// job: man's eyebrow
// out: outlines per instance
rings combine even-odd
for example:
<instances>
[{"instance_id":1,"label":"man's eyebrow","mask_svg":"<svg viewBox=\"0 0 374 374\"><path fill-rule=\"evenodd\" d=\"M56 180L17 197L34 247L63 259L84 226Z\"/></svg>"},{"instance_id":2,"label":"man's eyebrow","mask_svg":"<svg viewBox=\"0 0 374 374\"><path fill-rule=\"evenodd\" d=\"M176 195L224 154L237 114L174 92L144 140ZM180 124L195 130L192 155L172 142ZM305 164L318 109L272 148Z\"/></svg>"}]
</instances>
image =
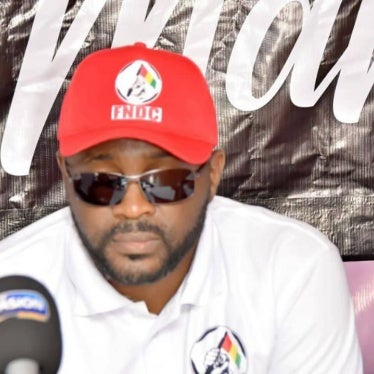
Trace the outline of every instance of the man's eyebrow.
<instances>
[{"instance_id":1,"label":"man's eyebrow","mask_svg":"<svg viewBox=\"0 0 374 374\"><path fill-rule=\"evenodd\" d=\"M92 155L90 154L83 154L78 156L74 161L68 158L65 161L68 166L71 166L72 164L81 163L88 163L96 161L107 160L112 160L114 156L109 153L103 153L101 154Z\"/></svg>"},{"instance_id":2,"label":"man's eyebrow","mask_svg":"<svg viewBox=\"0 0 374 374\"><path fill-rule=\"evenodd\" d=\"M163 158L174 157L171 154L161 149L157 149L159 150L155 150L151 152L150 152L149 156L155 158Z\"/></svg>"},{"instance_id":3,"label":"man's eyebrow","mask_svg":"<svg viewBox=\"0 0 374 374\"><path fill-rule=\"evenodd\" d=\"M96 161L100 161L111 160L115 157L112 154L108 153L99 153L101 154L92 155L88 154L87 156L82 159L82 161L87 162Z\"/></svg>"},{"instance_id":4,"label":"man's eyebrow","mask_svg":"<svg viewBox=\"0 0 374 374\"><path fill-rule=\"evenodd\" d=\"M88 153L88 154L81 155L78 162L88 163L98 161L105 161L112 160L116 157L111 153L103 153L95 154L93 155ZM152 150L147 153L147 157L157 159L170 158L175 157L168 153L168 152L161 149L154 149L156 150ZM67 162L68 166L71 162Z\"/></svg>"}]
</instances>

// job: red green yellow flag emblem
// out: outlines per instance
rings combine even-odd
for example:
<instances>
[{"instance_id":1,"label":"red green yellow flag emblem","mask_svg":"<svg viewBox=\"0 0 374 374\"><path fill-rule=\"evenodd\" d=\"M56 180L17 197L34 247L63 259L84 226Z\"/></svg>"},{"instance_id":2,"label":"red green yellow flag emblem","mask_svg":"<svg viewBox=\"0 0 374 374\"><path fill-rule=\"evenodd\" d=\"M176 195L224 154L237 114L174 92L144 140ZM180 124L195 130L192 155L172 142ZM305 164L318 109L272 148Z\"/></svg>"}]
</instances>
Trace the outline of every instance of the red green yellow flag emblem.
<instances>
[{"instance_id":1,"label":"red green yellow flag emblem","mask_svg":"<svg viewBox=\"0 0 374 374\"><path fill-rule=\"evenodd\" d=\"M237 346L231 339L228 333L226 332L222 341L220 345L220 348L224 350L230 357L232 361L236 364L239 369L242 359L240 352L240 350Z\"/></svg>"},{"instance_id":2,"label":"red green yellow flag emblem","mask_svg":"<svg viewBox=\"0 0 374 374\"><path fill-rule=\"evenodd\" d=\"M151 72L143 65L141 65L140 69L139 67L138 75L142 76L147 83L154 88L156 87L157 81Z\"/></svg>"}]
</instances>

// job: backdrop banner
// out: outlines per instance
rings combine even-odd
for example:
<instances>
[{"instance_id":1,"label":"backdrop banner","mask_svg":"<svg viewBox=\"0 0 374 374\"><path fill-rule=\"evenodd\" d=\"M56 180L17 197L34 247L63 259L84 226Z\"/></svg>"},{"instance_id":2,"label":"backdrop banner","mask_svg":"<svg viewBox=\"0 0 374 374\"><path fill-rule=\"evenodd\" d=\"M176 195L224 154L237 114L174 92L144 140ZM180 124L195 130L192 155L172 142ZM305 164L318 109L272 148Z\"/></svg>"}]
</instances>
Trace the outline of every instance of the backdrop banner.
<instances>
[{"instance_id":1,"label":"backdrop banner","mask_svg":"<svg viewBox=\"0 0 374 374\"><path fill-rule=\"evenodd\" d=\"M227 152L227 165L219 193L246 203L264 206L281 213L308 222L326 234L339 247L344 260L374 259L374 208L373 85L374 81L372 16L374 12L374 1L370 0L297 0L159 0L155 1L143 0L0 0L0 114L1 152L0 239L66 205L63 188L55 157L57 148L56 129L61 100L77 63L92 51L143 41L149 46L182 53L193 59L205 74L216 102L219 121L220 145Z\"/></svg>"}]
</instances>

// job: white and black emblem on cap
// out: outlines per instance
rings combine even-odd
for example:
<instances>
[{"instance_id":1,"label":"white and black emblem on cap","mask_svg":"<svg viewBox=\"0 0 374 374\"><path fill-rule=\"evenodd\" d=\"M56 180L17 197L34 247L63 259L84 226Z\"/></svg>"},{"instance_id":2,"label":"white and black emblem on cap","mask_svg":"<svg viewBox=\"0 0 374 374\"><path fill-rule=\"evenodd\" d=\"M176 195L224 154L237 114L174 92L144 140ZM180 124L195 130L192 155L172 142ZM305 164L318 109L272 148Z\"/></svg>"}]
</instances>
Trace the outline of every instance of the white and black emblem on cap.
<instances>
[{"instance_id":1,"label":"white and black emblem on cap","mask_svg":"<svg viewBox=\"0 0 374 374\"><path fill-rule=\"evenodd\" d=\"M115 82L116 91L121 99L130 104L136 104L134 105L149 103L156 99L161 91L162 87L162 81L159 74L155 68L147 62L143 60L136 60L122 69L118 75Z\"/></svg>"}]
</instances>

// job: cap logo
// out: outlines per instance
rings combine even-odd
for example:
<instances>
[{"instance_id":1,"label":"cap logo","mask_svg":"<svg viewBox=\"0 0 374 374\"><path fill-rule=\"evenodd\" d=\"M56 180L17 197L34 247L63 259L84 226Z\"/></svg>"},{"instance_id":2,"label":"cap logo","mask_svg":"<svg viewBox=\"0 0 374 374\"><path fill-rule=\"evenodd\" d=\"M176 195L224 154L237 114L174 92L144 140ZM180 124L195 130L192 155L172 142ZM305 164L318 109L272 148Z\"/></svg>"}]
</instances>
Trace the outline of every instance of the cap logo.
<instances>
[{"instance_id":1,"label":"cap logo","mask_svg":"<svg viewBox=\"0 0 374 374\"><path fill-rule=\"evenodd\" d=\"M162 88L162 82L159 74L155 68L147 62L143 60L136 60L121 70L117 77L115 82L116 90L120 98L127 103L137 105L149 103L156 99L160 93Z\"/></svg>"},{"instance_id":2,"label":"cap logo","mask_svg":"<svg viewBox=\"0 0 374 374\"><path fill-rule=\"evenodd\" d=\"M114 104L111 109L111 119L115 121L137 120L155 122L159 123L162 122L163 112L163 108L150 105L144 105L150 103L156 99L162 90L162 81L159 74L154 67L144 60L137 60L124 67L118 74L115 82L115 86L117 94L126 104L122 105Z\"/></svg>"}]
</instances>

